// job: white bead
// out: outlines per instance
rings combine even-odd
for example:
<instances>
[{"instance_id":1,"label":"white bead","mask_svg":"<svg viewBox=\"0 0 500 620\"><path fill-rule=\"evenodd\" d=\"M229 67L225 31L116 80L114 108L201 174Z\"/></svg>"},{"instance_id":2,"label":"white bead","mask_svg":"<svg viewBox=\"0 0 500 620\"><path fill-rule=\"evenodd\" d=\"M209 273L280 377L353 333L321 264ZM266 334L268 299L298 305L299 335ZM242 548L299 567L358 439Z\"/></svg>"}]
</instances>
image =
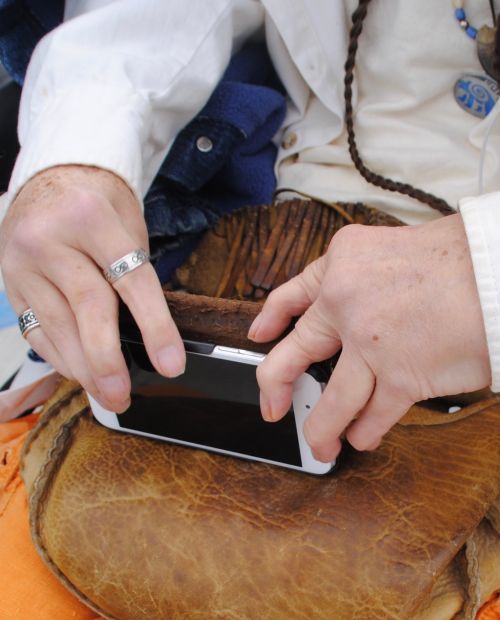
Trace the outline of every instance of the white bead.
<instances>
[{"instance_id":1,"label":"white bead","mask_svg":"<svg viewBox=\"0 0 500 620\"><path fill-rule=\"evenodd\" d=\"M462 0L452 0L452 4L455 9L463 9L464 7L464 1Z\"/></svg>"}]
</instances>

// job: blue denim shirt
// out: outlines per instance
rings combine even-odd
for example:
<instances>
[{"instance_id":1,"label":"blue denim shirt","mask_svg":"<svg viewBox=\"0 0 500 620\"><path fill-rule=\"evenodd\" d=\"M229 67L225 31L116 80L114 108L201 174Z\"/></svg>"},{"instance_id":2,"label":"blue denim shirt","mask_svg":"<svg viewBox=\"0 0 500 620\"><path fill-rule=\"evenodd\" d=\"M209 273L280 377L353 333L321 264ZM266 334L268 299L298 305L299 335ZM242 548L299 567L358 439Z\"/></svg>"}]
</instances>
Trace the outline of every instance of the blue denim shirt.
<instances>
[{"instance_id":1,"label":"blue denim shirt","mask_svg":"<svg viewBox=\"0 0 500 620\"><path fill-rule=\"evenodd\" d=\"M150 237L152 255L161 281L167 281L195 246L201 232L213 226L219 217L240 207L271 202L276 183L274 168L277 151L271 140L282 124L286 109L286 100L264 44L248 44L233 57L221 81L202 111L178 135L145 198L145 217ZM0 59L13 78L22 85L30 56L41 37L62 21L64 5L63 0L0 0Z\"/></svg>"},{"instance_id":2,"label":"blue denim shirt","mask_svg":"<svg viewBox=\"0 0 500 620\"><path fill-rule=\"evenodd\" d=\"M204 108L178 135L145 199L145 215L150 236L153 255L162 257L158 263L157 270L162 281L168 280L173 270L182 263L194 246L190 242L182 252L184 244L198 237L199 233L214 225L220 216L243 206L250 206L271 202L276 184L274 168L277 150L271 140L282 124L286 109L286 101L264 45L253 44L245 47L233 57L222 79Z\"/></svg>"}]
</instances>

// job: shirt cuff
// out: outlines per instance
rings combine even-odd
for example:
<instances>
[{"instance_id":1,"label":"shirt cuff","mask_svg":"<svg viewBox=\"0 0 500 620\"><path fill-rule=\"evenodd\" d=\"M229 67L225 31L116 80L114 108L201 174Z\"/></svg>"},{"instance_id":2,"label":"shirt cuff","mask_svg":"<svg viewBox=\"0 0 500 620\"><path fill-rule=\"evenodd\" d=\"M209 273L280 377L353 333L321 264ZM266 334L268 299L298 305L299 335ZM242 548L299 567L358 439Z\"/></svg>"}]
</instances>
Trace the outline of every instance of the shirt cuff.
<instances>
[{"instance_id":1,"label":"shirt cuff","mask_svg":"<svg viewBox=\"0 0 500 620\"><path fill-rule=\"evenodd\" d=\"M500 392L500 191L472 198L464 198L459 203L459 209L463 220L471 255L482 312L486 335L492 375L492 383L491 388L493 392Z\"/></svg>"},{"instance_id":2,"label":"shirt cuff","mask_svg":"<svg viewBox=\"0 0 500 620\"><path fill-rule=\"evenodd\" d=\"M80 84L77 92L61 92L50 101L46 102L42 110L38 111L29 132L24 138L12 175L9 187L9 198L13 199L25 183L38 173L54 166L72 164L98 167L112 172L123 179L131 189L142 206L142 195L147 188L142 188L142 152L141 145L148 130L148 103L139 95L131 91L121 92L100 87L98 98L92 85Z\"/></svg>"}]
</instances>

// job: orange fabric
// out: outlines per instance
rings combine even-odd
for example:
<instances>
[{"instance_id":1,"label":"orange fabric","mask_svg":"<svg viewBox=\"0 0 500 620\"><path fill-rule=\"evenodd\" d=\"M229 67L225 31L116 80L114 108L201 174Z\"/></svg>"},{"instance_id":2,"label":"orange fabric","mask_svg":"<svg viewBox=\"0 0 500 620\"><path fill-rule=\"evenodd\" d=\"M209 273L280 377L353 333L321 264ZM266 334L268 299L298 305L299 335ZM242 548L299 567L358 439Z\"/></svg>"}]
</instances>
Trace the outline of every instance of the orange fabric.
<instances>
[{"instance_id":1,"label":"orange fabric","mask_svg":"<svg viewBox=\"0 0 500 620\"><path fill-rule=\"evenodd\" d=\"M479 611L477 617L476 615L476 620L500 620L500 591L494 595L490 601L483 606Z\"/></svg>"},{"instance_id":2,"label":"orange fabric","mask_svg":"<svg viewBox=\"0 0 500 620\"><path fill-rule=\"evenodd\" d=\"M46 567L36 553L29 535L27 502L26 493L19 474L19 461L21 449L28 432L36 422L37 416L31 415L24 418L6 423L0 424L0 564L2 571L0 582L0 620L77 620L100 620L94 613L82 604L64 588Z\"/></svg>"}]
</instances>

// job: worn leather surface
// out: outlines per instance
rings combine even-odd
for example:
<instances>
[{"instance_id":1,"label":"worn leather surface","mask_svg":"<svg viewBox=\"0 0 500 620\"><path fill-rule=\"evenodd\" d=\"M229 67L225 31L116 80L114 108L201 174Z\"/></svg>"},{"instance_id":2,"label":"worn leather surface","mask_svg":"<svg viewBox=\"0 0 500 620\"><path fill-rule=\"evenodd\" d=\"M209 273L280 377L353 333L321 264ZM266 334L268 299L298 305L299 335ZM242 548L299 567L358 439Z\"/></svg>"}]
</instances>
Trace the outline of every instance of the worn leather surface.
<instances>
[{"instance_id":1,"label":"worn leather surface","mask_svg":"<svg viewBox=\"0 0 500 620\"><path fill-rule=\"evenodd\" d=\"M60 416L61 426L48 425L25 447L24 474L29 486L32 530L39 552L54 572L84 601L106 617L121 619L239 619L243 618L392 619L412 618L430 590L476 527L500 490L500 405L491 406L473 416L442 426L394 427L376 453L348 453L338 472L324 479L121 434L102 428L89 416L84 397L65 385L47 410L50 419ZM37 440L52 446L44 463L36 449Z\"/></svg>"},{"instance_id":2,"label":"worn leather surface","mask_svg":"<svg viewBox=\"0 0 500 620\"><path fill-rule=\"evenodd\" d=\"M111 432L95 423L89 414L85 397L76 386L65 381L42 415L24 450L23 475L30 497L31 526L35 545L48 566L78 597L107 619L295 619L362 620L367 619L428 620L473 619L476 610L500 584L497 556L500 503L491 508L500 490L500 403L489 391L414 406L374 453L347 453L338 472L323 479ZM333 216L325 205L298 204L285 216L278 211L287 208L286 202L272 211L262 206L252 225L253 216L237 214L208 234L172 283L191 292L240 298L228 300L167 293L170 308L181 331L187 337L249 349L244 335L259 306L244 299L259 299L323 250L335 230L350 222L384 225L401 224L361 205L336 205ZM463 407L458 414L445 414L450 403ZM277 224L286 233L272 235ZM489 509L489 521L477 527ZM250 230L251 243L242 243Z\"/></svg>"}]
</instances>

